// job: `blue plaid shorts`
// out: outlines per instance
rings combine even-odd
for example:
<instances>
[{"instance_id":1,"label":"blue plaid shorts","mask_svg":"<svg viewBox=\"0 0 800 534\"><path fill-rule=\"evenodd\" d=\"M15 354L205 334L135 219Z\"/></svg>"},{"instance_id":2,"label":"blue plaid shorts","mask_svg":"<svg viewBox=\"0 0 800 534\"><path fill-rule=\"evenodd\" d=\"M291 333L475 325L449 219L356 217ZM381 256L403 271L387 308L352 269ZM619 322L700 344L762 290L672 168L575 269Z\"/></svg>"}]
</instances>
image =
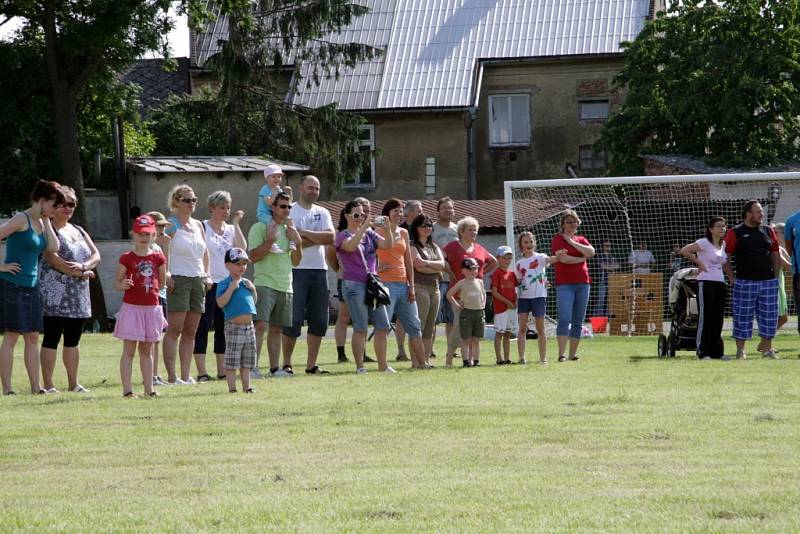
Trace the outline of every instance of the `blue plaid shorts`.
<instances>
[{"instance_id":1,"label":"blue plaid shorts","mask_svg":"<svg viewBox=\"0 0 800 534\"><path fill-rule=\"evenodd\" d=\"M733 299L732 303L733 315L733 338L738 339L750 339L752 335L754 313L758 324L759 337L772 339L776 335L778 314L778 282L777 278L766 280L748 280L736 279L733 290Z\"/></svg>"}]
</instances>

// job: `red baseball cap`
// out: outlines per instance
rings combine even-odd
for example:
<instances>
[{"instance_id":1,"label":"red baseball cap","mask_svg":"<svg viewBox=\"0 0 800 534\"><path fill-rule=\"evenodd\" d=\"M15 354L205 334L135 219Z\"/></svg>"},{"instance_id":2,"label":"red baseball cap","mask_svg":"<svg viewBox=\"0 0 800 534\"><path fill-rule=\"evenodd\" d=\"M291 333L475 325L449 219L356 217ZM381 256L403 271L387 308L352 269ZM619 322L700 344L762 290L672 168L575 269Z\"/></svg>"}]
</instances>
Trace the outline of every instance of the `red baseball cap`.
<instances>
[{"instance_id":1,"label":"red baseball cap","mask_svg":"<svg viewBox=\"0 0 800 534\"><path fill-rule=\"evenodd\" d=\"M133 223L132 232L142 234L147 233L156 233L156 224L153 218L148 215L142 215L135 218Z\"/></svg>"}]
</instances>

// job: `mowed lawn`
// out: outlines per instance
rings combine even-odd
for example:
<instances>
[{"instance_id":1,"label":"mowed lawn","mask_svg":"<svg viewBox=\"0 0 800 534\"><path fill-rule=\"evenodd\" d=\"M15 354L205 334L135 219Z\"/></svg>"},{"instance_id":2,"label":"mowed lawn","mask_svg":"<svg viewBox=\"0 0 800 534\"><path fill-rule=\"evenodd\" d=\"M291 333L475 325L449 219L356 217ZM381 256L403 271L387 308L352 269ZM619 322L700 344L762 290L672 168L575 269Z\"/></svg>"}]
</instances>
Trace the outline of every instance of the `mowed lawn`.
<instances>
[{"instance_id":1,"label":"mowed lawn","mask_svg":"<svg viewBox=\"0 0 800 534\"><path fill-rule=\"evenodd\" d=\"M789 333L777 339L782 360L698 361L685 351L675 360L656 359L656 338L598 338L582 343L582 361L539 365L494 367L490 342L483 343L482 369L443 369L441 356L435 370L411 372L407 364L396 364L399 374L354 374L354 364L336 364L333 342L325 340L321 362L333 375L255 381L256 395L229 394L223 382L161 389L161 399L122 399L118 370L119 343L109 335L84 336L81 381L92 393L30 396L18 345L14 377L17 397L0 397L0 531L109 531L430 532L533 532L537 531L670 532L726 531L781 532L800 531L800 340ZM305 344L299 343L295 369L303 369ZM64 388L64 372L59 361L57 382Z\"/></svg>"}]
</instances>

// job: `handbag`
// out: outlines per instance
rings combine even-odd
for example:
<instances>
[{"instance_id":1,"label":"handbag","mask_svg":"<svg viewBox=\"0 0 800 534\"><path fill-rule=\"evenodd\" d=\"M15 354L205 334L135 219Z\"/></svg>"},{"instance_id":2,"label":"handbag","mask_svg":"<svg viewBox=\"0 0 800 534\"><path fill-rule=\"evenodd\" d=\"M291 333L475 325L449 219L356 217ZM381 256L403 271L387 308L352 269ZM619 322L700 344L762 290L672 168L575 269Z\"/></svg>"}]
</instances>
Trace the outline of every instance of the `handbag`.
<instances>
[{"instance_id":1,"label":"handbag","mask_svg":"<svg viewBox=\"0 0 800 534\"><path fill-rule=\"evenodd\" d=\"M380 279L377 275L368 272L366 287L365 302L368 308L372 308L381 305L388 305L390 302L390 297L388 288Z\"/></svg>"}]
</instances>

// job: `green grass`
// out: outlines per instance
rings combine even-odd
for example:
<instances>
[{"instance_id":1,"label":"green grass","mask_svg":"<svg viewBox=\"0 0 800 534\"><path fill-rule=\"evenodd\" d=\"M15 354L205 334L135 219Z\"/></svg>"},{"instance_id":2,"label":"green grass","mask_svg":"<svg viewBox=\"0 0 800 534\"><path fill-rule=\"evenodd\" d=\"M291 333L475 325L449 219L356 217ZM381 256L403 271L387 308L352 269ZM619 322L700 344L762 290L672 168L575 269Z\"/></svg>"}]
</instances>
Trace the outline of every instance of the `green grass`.
<instances>
[{"instance_id":1,"label":"green grass","mask_svg":"<svg viewBox=\"0 0 800 534\"><path fill-rule=\"evenodd\" d=\"M656 359L656 338L584 340L582 362L539 365L493 367L490 343L484 343L484 368L416 371L398 363L398 375L355 375L353 363L336 365L332 341L323 345L322 364L334 375L255 382L256 395L228 394L222 381L181 388L161 388L161 399L122 399L118 373L119 343L107 335L85 335L80 379L92 394L0 397L0 531L113 531L430 532L614 531L619 532L783 532L800 530L800 364L796 334L778 338L783 360L697 361L684 351L677 360ZM27 391L20 341L15 362L15 390ZM299 343L297 369L302 369L306 345ZM64 375L59 362L56 378L63 387Z\"/></svg>"}]
</instances>

